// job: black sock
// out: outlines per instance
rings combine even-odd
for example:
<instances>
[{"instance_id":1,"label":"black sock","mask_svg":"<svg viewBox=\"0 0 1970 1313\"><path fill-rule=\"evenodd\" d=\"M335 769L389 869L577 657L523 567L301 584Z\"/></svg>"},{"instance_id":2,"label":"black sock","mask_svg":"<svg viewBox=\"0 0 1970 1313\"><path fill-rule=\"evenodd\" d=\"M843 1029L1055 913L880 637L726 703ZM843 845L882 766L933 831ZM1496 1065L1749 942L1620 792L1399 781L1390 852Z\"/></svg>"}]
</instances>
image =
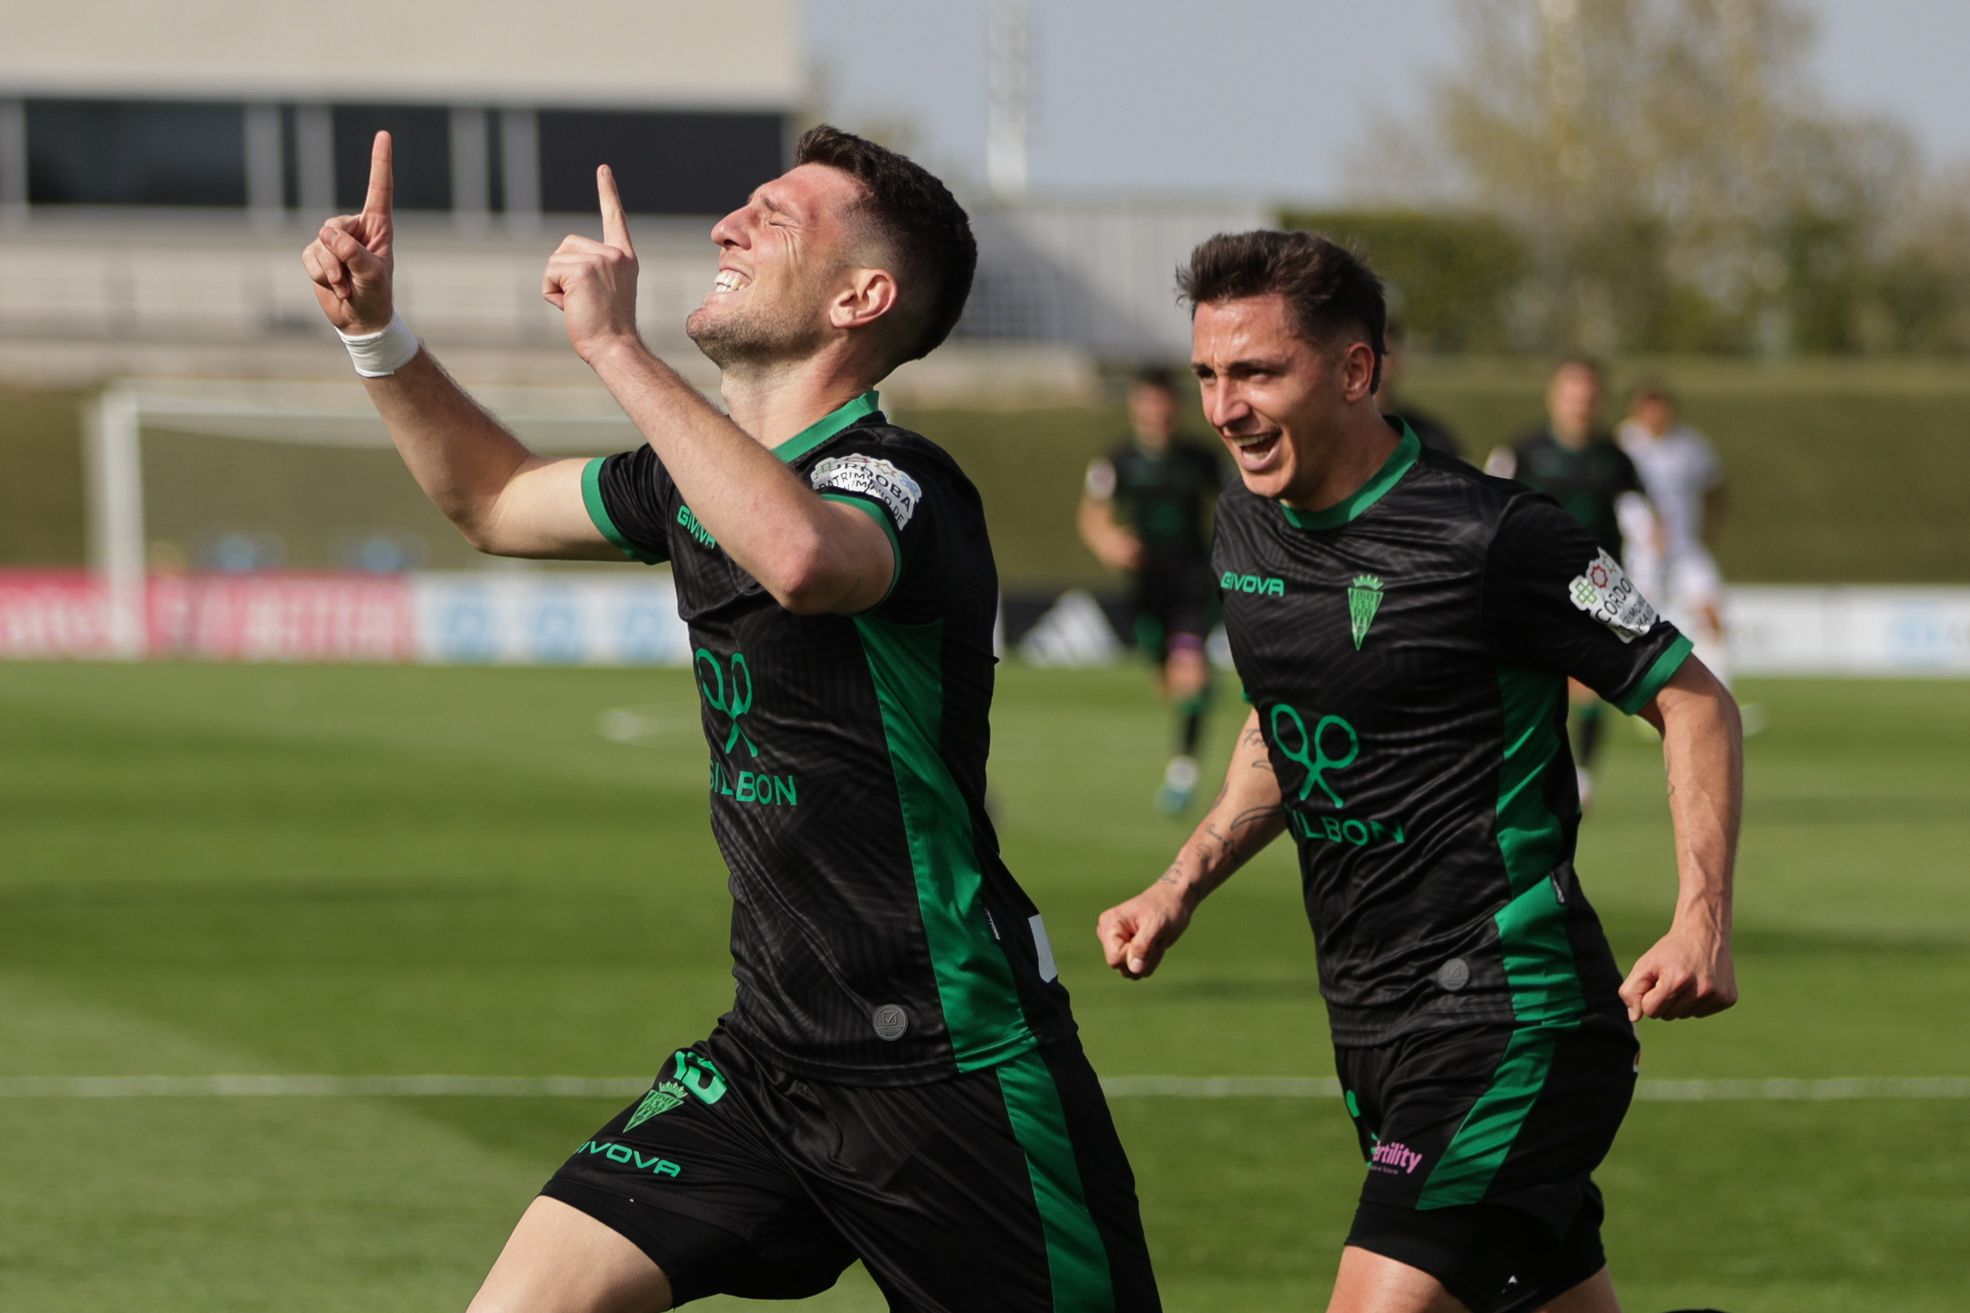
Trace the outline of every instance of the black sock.
<instances>
[{"instance_id":1,"label":"black sock","mask_svg":"<svg viewBox=\"0 0 1970 1313\"><path fill-rule=\"evenodd\" d=\"M1209 698L1207 691L1181 700L1177 705L1180 720L1179 745L1179 755L1195 758L1201 738L1202 729Z\"/></svg>"}]
</instances>

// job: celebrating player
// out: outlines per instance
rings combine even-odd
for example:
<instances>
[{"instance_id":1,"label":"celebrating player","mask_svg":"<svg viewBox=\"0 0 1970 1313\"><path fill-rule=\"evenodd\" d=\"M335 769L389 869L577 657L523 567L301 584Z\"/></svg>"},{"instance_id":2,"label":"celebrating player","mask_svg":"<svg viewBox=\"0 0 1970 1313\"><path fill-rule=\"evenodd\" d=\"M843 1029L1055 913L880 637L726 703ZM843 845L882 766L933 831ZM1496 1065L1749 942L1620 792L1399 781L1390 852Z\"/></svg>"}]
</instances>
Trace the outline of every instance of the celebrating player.
<instances>
[{"instance_id":1,"label":"celebrating player","mask_svg":"<svg viewBox=\"0 0 1970 1313\"><path fill-rule=\"evenodd\" d=\"M525 1212L472 1306L481 1313L658 1310L712 1293L787 1299L822 1291L859 1258L896 1307L930 1310L1138 1310L1158 1307L1131 1176L1094 1074L1082 1054L1040 916L1004 866L983 804L997 581L977 492L947 454L883 418L873 384L941 343L962 312L976 260L968 218L939 181L903 156L825 126L800 139L796 165L714 226L718 271L686 329L721 370L722 414L648 351L634 326L637 261L612 174L599 170L602 240L570 235L548 261L542 294L564 313L568 339L647 438L647 445L593 462L538 458L455 385L392 311L391 141L379 133L364 212L331 220L303 255L325 314L343 336L412 475L477 548L498 555L671 562L680 612L689 625L710 764L712 828L730 870L737 1001L708 1037L665 1056L653 1086L578 1149Z\"/></svg>"},{"instance_id":2,"label":"celebrating player","mask_svg":"<svg viewBox=\"0 0 1970 1313\"><path fill-rule=\"evenodd\" d=\"M1380 282L1357 258L1315 234L1259 232L1215 237L1196 248L1181 284L1193 310L1193 358L1207 417L1234 456L1243 481L1220 502L1213 568L1261 581L1224 596L1232 654L1253 706L1217 800L1160 880L1098 919L1107 961L1129 979L1151 975L1206 896L1282 830L1295 837L1345 1101L1369 1165L1329 1309L1349 1313L1438 1313L1546 1308L1557 1313L1614 1313L1600 1235L1601 1199L1591 1179L1632 1098L1637 1019L1708 1015L1736 999L1729 943L1732 868L1741 793L1741 740L1731 698L1633 588L1608 552L1551 500L1424 449L1414 432L1382 419L1373 401L1385 317ZM1579 813L1563 723L1570 675L1662 731L1681 885L1670 930L1622 977L1572 864Z\"/></svg>"},{"instance_id":3,"label":"celebrating player","mask_svg":"<svg viewBox=\"0 0 1970 1313\"><path fill-rule=\"evenodd\" d=\"M1210 690L1206 641L1216 617L1215 582L1209 566L1208 516L1223 483L1215 451L1175 436L1178 396L1169 370L1148 367L1137 374L1129 390L1130 439L1089 465L1077 518L1081 538L1103 564L1130 575L1130 603L1137 644L1156 666L1160 690L1178 712L1177 748L1155 797L1160 808L1174 816L1188 805L1198 780L1197 753Z\"/></svg>"},{"instance_id":4,"label":"celebrating player","mask_svg":"<svg viewBox=\"0 0 1970 1313\"><path fill-rule=\"evenodd\" d=\"M1488 473L1515 480L1558 501L1618 563L1626 559L1625 525L1637 526L1645 543L1659 538L1659 527L1634 464L1600 424L1603 384L1599 363L1586 357L1570 357L1556 366L1546 394L1547 422L1525 434L1515 446L1493 451L1484 466ZM1573 745L1583 805L1587 802L1603 729L1601 701L1578 681L1572 687Z\"/></svg>"}]
</instances>

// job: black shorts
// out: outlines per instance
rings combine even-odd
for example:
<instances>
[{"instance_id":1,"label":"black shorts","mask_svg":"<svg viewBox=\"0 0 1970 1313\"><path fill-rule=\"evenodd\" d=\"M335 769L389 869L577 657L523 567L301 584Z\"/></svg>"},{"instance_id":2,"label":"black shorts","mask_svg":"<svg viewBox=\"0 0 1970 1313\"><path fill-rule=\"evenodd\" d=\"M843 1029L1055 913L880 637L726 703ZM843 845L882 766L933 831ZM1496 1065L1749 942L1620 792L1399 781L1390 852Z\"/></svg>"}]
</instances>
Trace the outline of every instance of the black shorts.
<instances>
[{"instance_id":1,"label":"black shorts","mask_svg":"<svg viewBox=\"0 0 1970 1313\"><path fill-rule=\"evenodd\" d=\"M1602 1162L1632 1099L1639 1046L1624 1012L1596 1012L1575 1023L1550 1026L1487 1026L1426 1031L1377 1047L1336 1049L1337 1069L1368 1169L1349 1243L1430 1272L1476 1313L1532 1308L1593 1275L1606 1262L1600 1241L1601 1197L1589 1174Z\"/></svg>"},{"instance_id":2,"label":"black shorts","mask_svg":"<svg viewBox=\"0 0 1970 1313\"><path fill-rule=\"evenodd\" d=\"M722 1031L669 1059L651 1089L579 1148L541 1192L598 1219L639 1246L668 1276L678 1304L715 1293L770 1299L805 1297L829 1288L852 1262L861 1259L893 1307L927 1311L993 1310L1128 1313L1159 1308L1131 1173L1097 1081L1076 1040L1056 1043L986 1069L923 1085L866 1088L817 1082L774 1070Z\"/></svg>"},{"instance_id":3,"label":"black shorts","mask_svg":"<svg viewBox=\"0 0 1970 1313\"><path fill-rule=\"evenodd\" d=\"M1152 660L1161 665L1174 647L1192 644L1200 651L1218 617L1217 587L1205 563L1149 564L1135 574L1129 600L1136 645Z\"/></svg>"}]
</instances>

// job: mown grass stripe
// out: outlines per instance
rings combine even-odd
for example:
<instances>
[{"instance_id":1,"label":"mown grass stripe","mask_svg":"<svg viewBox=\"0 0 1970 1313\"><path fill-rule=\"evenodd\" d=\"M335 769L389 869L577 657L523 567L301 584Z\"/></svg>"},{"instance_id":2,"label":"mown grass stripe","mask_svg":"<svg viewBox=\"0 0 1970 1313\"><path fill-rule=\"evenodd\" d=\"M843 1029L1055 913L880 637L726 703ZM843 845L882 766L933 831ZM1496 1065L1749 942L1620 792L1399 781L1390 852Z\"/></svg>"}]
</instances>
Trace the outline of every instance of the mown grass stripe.
<instances>
[{"instance_id":1,"label":"mown grass stripe","mask_svg":"<svg viewBox=\"0 0 1970 1313\"><path fill-rule=\"evenodd\" d=\"M227 1098L231 1097L406 1098L424 1097L627 1098L648 1085L648 1075L608 1077L551 1076L219 1074L213 1075L35 1076L0 1077L0 1099ZM1776 1078L1641 1080L1635 1098L1647 1102L1836 1102L1886 1099L1951 1101L1970 1099L1970 1077L1866 1077ZM1126 1075L1105 1079L1103 1089L1108 1098L1247 1099L1339 1099L1342 1090L1332 1078L1245 1076L1199 1077L1168 1075Z\"/></svg>"}]
</instances>

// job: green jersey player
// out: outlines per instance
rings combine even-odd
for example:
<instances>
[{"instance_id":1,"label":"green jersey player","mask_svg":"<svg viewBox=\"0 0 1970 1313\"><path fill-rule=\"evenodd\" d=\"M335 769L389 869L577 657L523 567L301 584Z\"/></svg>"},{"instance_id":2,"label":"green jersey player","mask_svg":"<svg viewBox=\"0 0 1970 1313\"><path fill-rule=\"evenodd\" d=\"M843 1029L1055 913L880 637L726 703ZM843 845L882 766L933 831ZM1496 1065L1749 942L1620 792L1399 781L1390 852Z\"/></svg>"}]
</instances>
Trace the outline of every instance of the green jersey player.
<instances>
[{"instance_id":1,"label":"green jersey player","mask_svg":"<svg viewBox=\"0 0 1970 1313\"><path fill-rule=\"evenodd\" d=\"M936 348L961 314L976 258L967 217L940 182L911 161L852 135L818 127L800 139L795 169L764 184L713 228L718 270L686 330L721 370L722 413L648 351L635 329L636 257L612 175L599 172L603 239L569 236L548 261L542 295L563 312L569 341L647 438L645 446L597 461L540 459L470 401L393 316L390 141L379 137L365 212L330 221L304 255L324 311L344 336L402 455L423 488L481 550L505 555L670 562L692 642L714 833L731 875L735 1004L708 1036L654 1058L653 1086L575 1150L522 1217L472 1306L477 1313L659 1310L710 1294L793 1299L823 1290L859 1258L896 1308L1110 1312L1158 1307L1127 1163L1075 1031L1039 914L1003 864L983 803L997 585L979 497L954 461L924 438L887 422L873 388L893 367Z\"/></svg>"},{"instance_id":2,"label":"green jersey player","mask_svg":"<svg viewBox=\"0 0 1970 1313\"><path fill-rule=\"evenodd\" d=\"M1217 801L1158 882L1099 918L1107 961L1132 980L1151 974L1208 893L1281 832L1295 840L1341 1080L1367 1165L1330 1308L1355 1313L1494 1313L1502 1309L1615 1313L1592 1171L1607 1150L1632 1095L1638 1019L1707 1015L1736 999L1729 944L1731 874L1741 791L1740 735L1731 698L1627 581L1610 553L1552 500L1425 449L1411 428L1382 418L1373 401L1385 322L1380 282L1356 257L1314 234L1261 232L1211 238L1194 252L1182 286L1193 308L1193 358L1206 416L1233 455L1243 483L1220 502L1213 569L1238 582L1223 595L1231 653L1253 706ZM1573 866L1579 808L1564 729L1567 678L1576 677L1663 732L1681 888L1670 930L1622 977Z\"/></svg>"}]
</instances>

